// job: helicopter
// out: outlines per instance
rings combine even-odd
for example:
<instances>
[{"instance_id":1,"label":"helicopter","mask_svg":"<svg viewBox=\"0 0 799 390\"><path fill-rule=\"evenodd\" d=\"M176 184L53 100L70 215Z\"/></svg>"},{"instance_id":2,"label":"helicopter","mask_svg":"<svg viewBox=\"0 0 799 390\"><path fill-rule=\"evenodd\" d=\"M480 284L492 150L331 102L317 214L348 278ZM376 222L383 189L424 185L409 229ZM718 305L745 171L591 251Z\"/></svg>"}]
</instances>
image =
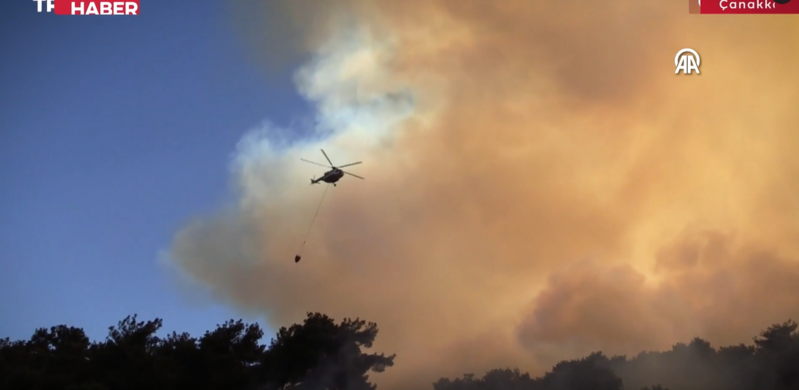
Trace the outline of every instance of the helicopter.
<instances>
[{"instance_id":1,"label":"helicopter","mask_svg":"<svg viewBox=\"0 0 799 390\"><path fill-rule=\"evenodd\" d=\"M321 181L332 184L335 186L338 181L346 174L363 180L364 178L360 176L344 171L340 168L361 164L362 161L346 164L339 167L335 167L323 149L320 149L325 158L330 164L329 166L304 159L301 159L302 161L328 168L333 168L325 173L319 179L311 178L311 185L317 184Z\"/></svg>"}]
</instances>

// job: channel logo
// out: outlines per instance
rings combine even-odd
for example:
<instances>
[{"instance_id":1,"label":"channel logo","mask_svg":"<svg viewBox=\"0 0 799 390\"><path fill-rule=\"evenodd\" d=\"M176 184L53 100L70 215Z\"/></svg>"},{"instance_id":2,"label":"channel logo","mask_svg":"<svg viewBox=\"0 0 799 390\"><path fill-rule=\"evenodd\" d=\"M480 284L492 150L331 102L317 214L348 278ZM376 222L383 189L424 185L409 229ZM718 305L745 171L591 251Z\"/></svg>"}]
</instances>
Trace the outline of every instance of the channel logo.
<instances>
[{"instance_id":1,"label":"channel logo","mask_svg":"<svg viewBox=\"0 0 799 390\"><path fill-rule=\"evenodd\" d=\"M139 0L33 0L37 5L37 13L45 12L49 13L53 12L58 15L139 15Z\"/></svg>"}]
</instances>

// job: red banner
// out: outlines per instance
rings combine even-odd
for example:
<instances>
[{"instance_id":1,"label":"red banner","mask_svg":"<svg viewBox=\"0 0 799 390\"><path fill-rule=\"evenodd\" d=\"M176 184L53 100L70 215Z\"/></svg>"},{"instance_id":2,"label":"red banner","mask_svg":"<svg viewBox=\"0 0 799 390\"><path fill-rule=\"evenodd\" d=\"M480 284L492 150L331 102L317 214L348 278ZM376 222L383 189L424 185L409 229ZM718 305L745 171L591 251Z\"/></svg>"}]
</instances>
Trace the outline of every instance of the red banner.
<instances>
[{"instance_id":1,"label":"red banner","mask_svg":"<svg viewBox=\"0 0 799 390\"><path fill-rule=\"evenodd\" d=\"M689 0L689 13L692 14L799 14L799 0L697 0Z\"/></svg>"}]
</instances>

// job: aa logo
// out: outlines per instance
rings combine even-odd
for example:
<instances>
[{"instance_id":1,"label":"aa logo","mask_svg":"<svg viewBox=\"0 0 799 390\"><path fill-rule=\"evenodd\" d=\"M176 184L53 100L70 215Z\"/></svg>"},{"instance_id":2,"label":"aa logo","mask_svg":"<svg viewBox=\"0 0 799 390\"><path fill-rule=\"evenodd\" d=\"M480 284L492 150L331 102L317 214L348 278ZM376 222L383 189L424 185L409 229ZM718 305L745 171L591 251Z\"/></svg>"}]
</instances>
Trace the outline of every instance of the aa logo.
<instances>
[{"instance_id":1,"label":"aa logo","mask_svg":"<svg viewBox=\"0 0 799 390\"><path fill-rule=\"evenodd\" d=\"M688 48L684 48L677 53L674 59L674 63L676 68L675 73L676 75L683 71L683 74L690 75L694 71L698 74L700 74L699 67L701 60L698 54L695 50Z\"/></svg>"}]
</instances>

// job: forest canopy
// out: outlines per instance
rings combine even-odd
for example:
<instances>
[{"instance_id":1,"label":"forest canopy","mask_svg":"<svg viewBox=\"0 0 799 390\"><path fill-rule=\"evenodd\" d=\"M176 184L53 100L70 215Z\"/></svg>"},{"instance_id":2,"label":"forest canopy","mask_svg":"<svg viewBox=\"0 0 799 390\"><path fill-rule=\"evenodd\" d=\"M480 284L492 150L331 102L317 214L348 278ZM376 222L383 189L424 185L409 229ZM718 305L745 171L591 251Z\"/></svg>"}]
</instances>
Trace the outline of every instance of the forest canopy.
<instances>
[{"instance_id":1,"label":"forest canopy","mask_svg":"<svg viewBox=\"0 0 799 390\"><path fill-rule=\"evenodd\" d=\"M309 313L302 323L281 328L268 344L261 343L265 332L258 325L231 320L198 337L174 332L164 337L156 336L163 323L162 319L139 321L135 315L127 317L111 328L103 341L90 341L83 329L65 325L36 329L29 340L0 339L0 388L19 390L67 389L71 390L184 389L227 389L375 390L368 373L379 373L393 366L395 355L368 352L378 334L377 324L358 319L345 319L339 322L321 313ZM676 343L670 351L643 352L633 357L617 356L609 357L598 351L582 358L560 362L542 376L534 377L517 369L499 368L489 371L479 378L470 373L456 379L442 378L432 385L432 390L685 390L780 390L799 389L799 334L795 321L769 326L752 343L716 348L698 337L687 343Z\"/></svg>"}]
</instances>

